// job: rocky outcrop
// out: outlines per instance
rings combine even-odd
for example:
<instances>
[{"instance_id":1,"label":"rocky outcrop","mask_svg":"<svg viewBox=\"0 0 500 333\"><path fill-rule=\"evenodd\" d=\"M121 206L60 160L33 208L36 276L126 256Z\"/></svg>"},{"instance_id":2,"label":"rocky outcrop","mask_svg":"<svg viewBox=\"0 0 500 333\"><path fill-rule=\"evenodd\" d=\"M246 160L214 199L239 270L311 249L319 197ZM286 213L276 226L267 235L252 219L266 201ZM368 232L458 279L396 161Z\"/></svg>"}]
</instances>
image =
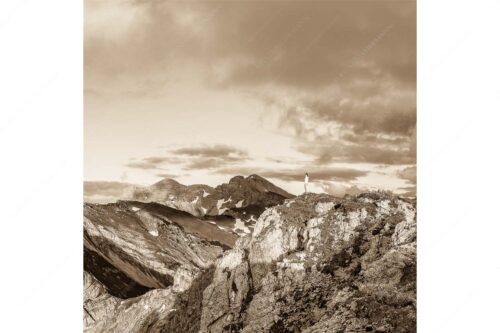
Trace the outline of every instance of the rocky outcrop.
<instances>
[{"instance_id":1,"label":"rocky outcrop","mask_svg":"<svg viewBox=\"0 0 500 333\"><path fill-rule=\"evenodd\" d=\"M119 303L120 299L109 294L105 286L101 283L92 275L86 271L84 271L84 280L83 297L84 319L84 327L87 328L92 327L101 322L106 318L114 313L115 309Z\"/></svg>"},{"instance_id":2,"label":"rocky outcrop","mask_svg":"<svg viewBox=\"0 0 500 333\"><path fill-rule=\"evenodd\" d=\"M85 269L99 279L114 296L125 298L135 296L152 289L164 288L174 285L181 289L189 286L192 280L203 270L207 269L218 256L234 242L235 234L232 240L216 226L206 223L199 229L199 221L190 221L184 212L177 212L169 208L158 205L128 202L103 205L84 204L84 225Z\"/></svg>"},{"instance_id":3,"label":"rocky outcrop","mask_svg":"<svg viewBox=\"0 0 500 333\"><path fill-rule=\"evenodd\" d=\"M152 290L140 296L126 299L121 299L108 294L106 288L89 273L84 272L84 333L117 332L137 333L150 332L170 332L195 333L199 331L203 291L212 278L213 269L208 269L194 279L188 289L184 290L176 285L167 288Z\"/></svg>"},{"instance_id":4,"label":"rocky outcrop","mask_svg":"<svg viewBox=\"0 0 500 333\"><path fill-rule=\"evenodd\" d=\"M233 245L236 235L220 230L217 226L200 220L187 213L154 203L128 202L105 204L84 204L84 331L89 332L159 332L163 331L196 332L197 328L192 322L199 323L201 314L201 294L211 279L211 264L227 249Z\"/></svg>"},{"instance_id":5,"label":"rocky outcrop","mask_svg":"<svg viewBox=\"0 0 500 333\"><path fill-rule=\"evenodd\" d=\"M204 292L200 332L306 332L310 333L374 331L379 332L415 332L416 294L416 248L415 203L383 193L370 193L343 199L339 199L324 195L307 194L288 201L283 205L268 209L258 220L252 237L239 240L236 247L218 260L213 281Z\"/></svg>"},{"instance_id":6,"label":"rocky outcrop","mask_svg":"<svg viewBox=\"0 0 500 333\"><path fill-rule=\"evenodd\" d=\"M141 285L152 289L136 297L121 299L111 295L98 284L85 289L88 294L86 306L88 330L94 332L193 332L208 333L237 332L302 332L311 333L372 331L377 332L416 332L416 203L384 192L372 192L340 199L324 194L309 194L286 200L283 204L269 208L259 217L251 236L239 238L233 248L224 252L216 250L193 266L188 266L185 255L179 257L177 268L184 267L177 274L186 274L188 278L176 278L167 286L155 287L149 280L159 283L163 282L149 271L147 279L140 279ZM169 239L174 245L163 243L163 249L173 257L178 255L174 237ZM194 243L202 249L211 251L213 245ZM202 256L197 250L189 255L190 260ZM155 261L146 249L143 259ZM116 212L108 217L116 221ZM141 268L159 268L156 264ZM131 204L127 202L127 214ZM175 234L174 228L168 232ZM114 260L115 256L105 257Z\"/></svg>"}]
</instances>

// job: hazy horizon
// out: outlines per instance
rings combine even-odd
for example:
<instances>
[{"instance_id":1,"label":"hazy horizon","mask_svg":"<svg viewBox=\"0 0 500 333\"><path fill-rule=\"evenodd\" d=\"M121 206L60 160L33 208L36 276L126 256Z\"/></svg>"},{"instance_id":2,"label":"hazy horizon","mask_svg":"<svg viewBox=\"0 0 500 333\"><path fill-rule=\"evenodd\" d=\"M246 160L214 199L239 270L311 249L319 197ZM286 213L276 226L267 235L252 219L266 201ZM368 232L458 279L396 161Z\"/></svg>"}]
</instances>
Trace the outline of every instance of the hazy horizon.
<instances>
[{"instance_id":1,"label":"hazy horizon","mask_svg":"<svg viewBox=\"0 0 500 333\"><path fill-rule=\"evenodd\" d=\"M311 175L311 191L332 193L336 195L376 188L390 190L400 194L414 195L416 187L416 2L299 2L295 1L251 2L185 2L101 1L86 0L85 4L84 181L115 181L148 186L163 178L173 178L184 184L220 185L236 175L259 174L290 193L299 194L303 191L302 178L306 171Z\"/></svg>"}]
</instances>

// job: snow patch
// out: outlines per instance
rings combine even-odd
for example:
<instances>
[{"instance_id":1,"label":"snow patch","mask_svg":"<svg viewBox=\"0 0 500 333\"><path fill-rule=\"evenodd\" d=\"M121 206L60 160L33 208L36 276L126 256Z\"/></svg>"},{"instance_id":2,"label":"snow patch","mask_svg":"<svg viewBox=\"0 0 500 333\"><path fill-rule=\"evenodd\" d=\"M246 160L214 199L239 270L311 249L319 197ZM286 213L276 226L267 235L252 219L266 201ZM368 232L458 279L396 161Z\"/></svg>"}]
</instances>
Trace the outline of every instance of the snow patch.
<instances>
[{"instance_id":1,"label":"snow patch","mask_svg":"<svg viewBox=\"0 0 500 333\"><path fill-rule=\"evenodd\" d=\"M202 196L204 197L208 197L206 196L210 195L210 193L205 191L203 188L203 193Z\"/></svg>"},{"instance_id":2,"label":"snow patch","mask_svg":"<svg viewBox=\"0 0 500 333\"><path fill-rule=\"evenodd\" d=\"M237 208L241 208L243 205L244 200L240 200L240 201L236 203L235 207Z\"/></svg>"},{"instance_id":3,"label":"snow patch","mask_svg":"<svg viewBox=\"0 0 500 333\"><path fill-rule=\"evenodd\" d=\"M250 230L248 228L241 219L237 218L236 217L235 223L235 227L234 225L233 231L236 231L236 229L240 229L241 230L245 233L250 233Z\"/></svg>"},{"instance_id":4,"label":"snow patch","mask_svg":"<svg viewBox=\"0 0 500 333\"><path fill-rule=\"evenodd\" d=\"M133 206L135 207L130 208L132 209L132 211L136 212L140 210L140 208Z\"/></svg>"},{"instance_id":5,"label":"snow patch","mask_svg":"<svg viewBox=\"0 0 500 333\"><path fill-rule=\"evenodd\" d=\"M226 200L224 199L219 199L217 202L217 207L220 212L221 209L223 204L224 205L226 203L231 202L231 196L230 198Z\"/></svg>"},{"instance_id":6,"label":"snow patch","mask_svg":"<svg viewBox=\"0 0 500 333\"><path fill-rule=\"evenodd\" d=\"M158 231L156 230L149 230L148 232L152 235L156 237L158 236Z\"/></svg>"}]
</instances>

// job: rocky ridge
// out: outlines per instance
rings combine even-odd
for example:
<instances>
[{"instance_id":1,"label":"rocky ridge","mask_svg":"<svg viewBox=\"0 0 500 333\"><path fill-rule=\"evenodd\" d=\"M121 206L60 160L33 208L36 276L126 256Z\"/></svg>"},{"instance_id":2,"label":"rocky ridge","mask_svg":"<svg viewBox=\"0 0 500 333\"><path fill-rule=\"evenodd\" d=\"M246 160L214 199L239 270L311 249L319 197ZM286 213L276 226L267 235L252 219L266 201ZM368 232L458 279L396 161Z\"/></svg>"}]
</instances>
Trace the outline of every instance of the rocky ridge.
<instances>
[{"instance_id":1,"label":"rocky ridge","mask_svg":"<svg viewBox=\"0 0 500 333\"><path fill-rule=\"evenodd\" d=\"M309 194L286 200L283 204L266 209L260 216L251 236L239 238L234 248L223 252L220 247L194 240L195 244L207 252L203 258L199 251L194 251L193 258L199 258L195 265L181 258L174 260L177 264L162 270L156 264L148 266L146 277L128 269L127 274L142 285L151 289L140 295L124 299L106 294L102 287L85 288L86 300L92 300L94 307L85 307L95 320L87 318L89 332L278 332L304 332L308 333L339 332L416 332L416 202L382 192L371 192L339 199L325 194ZM155 262L156 258L150 251L138 251L137 263ZM160 252L173 252L178 245L172 239L162 244ZM153 271L162 273L170 278L160 279ZM122 264L114 256L108 254L107 259ZM176 274L184 277L175 279Z\"/></svg>"},{"instance_id":2,"label":"rocky ridge","mask_svg":"<svg viewBox=\"0 0 500 333\"><path fill-rule=\"evenodd\" d=\"M125 297L136 296L148 290L164 288L175 285L182 289L181 285L189 285L199 272L211 266L214 259L233 244L236 237L230 238L214 225L204 224L202 229L196 221L183 220L182 212L177 212L181 217L174 215L175 211L170 208L136 202L121 202L104 205L84 204L84 259L85 269L106 285L108 290L117 297ZM164 210L172 214L167 215Z\"/></svg>"}]
</instances>

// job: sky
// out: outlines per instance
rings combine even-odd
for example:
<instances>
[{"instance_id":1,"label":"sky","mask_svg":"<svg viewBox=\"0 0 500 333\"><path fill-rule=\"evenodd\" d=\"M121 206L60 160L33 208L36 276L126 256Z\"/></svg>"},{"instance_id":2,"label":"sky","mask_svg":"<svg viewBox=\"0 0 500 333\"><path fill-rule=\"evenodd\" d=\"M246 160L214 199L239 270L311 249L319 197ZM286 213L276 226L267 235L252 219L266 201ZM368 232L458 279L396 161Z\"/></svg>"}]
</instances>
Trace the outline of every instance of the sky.
<instances>
[{"instance_id":1,"label":"sky","mask_svg":"<svg viewBox=\"0 0 500 333\"><path fill-rule=\"evenodd\" d=\"M148 185L167 177L188 184L202 183L214 186L227 181L235 175L259 174L293 194L303 193L303 173L309 172L312 191L341 195L376 189L390 190L402 195L414 196L416 188L416 3L412 1L203 1L85 0L84 33L84 181L109 181Z\"/></svg>"}]
</instances>

